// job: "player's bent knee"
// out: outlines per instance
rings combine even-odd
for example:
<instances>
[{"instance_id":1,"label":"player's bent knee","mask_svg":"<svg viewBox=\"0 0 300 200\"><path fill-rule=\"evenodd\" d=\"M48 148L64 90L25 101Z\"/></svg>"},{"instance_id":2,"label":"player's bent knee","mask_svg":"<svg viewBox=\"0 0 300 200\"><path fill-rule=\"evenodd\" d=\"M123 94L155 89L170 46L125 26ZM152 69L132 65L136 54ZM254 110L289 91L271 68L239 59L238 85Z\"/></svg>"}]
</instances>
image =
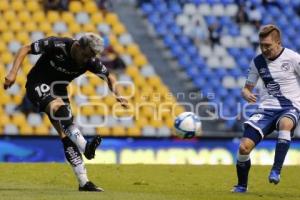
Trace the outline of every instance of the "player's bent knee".
<instances>
[{"instance_id":1,"label":"player's bent knee","mask_svg":"<svg viewBox=\"0 0 300 200\"><path fill-rule=\"evenodd\" d=\"M68 106L69 105L61 105L58 109L54 114L54 120L56 120L60 122L63 127L67 127L71 125L72 125L73 121L73 117L71 111Z\"/></svg>"},{"instance_id":2,"label":"player's bent knee","mask_svg":"<svg viewBox=\"0 0 300 200\"><path fill-rule=\"evenodd\" d=\"M279 122L279 130L292 130L294 126L294 121L291 119L287 117L283 117Z\"/></svg>"},{"instance_id":3,"label":"player's bent knee","mask_svg":"<svg viewBox=\"0 0 300 200\"><path fill-rule=\"evenodd\" d=\"M239 147L239 153L242 155L246 155L250 154L251 150L252 150L251 146L243 143L241 143Z\"/></svg>"}]
</instances>

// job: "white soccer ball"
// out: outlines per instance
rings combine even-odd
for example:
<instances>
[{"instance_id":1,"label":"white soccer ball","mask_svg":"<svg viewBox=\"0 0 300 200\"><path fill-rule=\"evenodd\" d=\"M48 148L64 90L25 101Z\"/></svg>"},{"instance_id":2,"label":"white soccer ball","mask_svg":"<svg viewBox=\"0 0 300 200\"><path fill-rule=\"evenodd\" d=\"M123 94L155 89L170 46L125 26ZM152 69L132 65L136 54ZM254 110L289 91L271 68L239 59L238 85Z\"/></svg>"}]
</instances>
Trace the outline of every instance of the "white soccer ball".
<instances>
[{"instance_id":1,"label":"white soccer ball","mask_svg":"<svg viewBox=\"0 0 300 200\"><path fill-rule=\"evenodd\" d=\"M175 118L174 126L176 131L176 135L179 137L184 138L191 138L195 136L195 135L199 135L201 132L201 121L199 117L195 114L192 112L184 112L180 114Z\"/></svg>"}]
</instances>

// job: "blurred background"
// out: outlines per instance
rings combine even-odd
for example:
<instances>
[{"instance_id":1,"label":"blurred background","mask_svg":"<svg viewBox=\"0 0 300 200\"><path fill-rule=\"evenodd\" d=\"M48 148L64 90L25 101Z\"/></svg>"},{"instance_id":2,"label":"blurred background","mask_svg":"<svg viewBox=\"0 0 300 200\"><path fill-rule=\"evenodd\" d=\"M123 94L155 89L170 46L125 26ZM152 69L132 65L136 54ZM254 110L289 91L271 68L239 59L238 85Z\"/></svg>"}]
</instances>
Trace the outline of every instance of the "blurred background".
<instances>
[{"instance_id":1,"label":"blurred background","mask_svg":"<svg viewBox=\"0 0 300 200\"><path fill-rule=\"evenodd\" d=\"M238 138L242 136L243 127L242 123L257 106L247 105L240 95L241 89L244 85L250 60L259 52L257 32L262 24L274 23L281 28L283 45L296 51L300 50L300 4L300 0L251 0L247 1L231 0L14 0L0 0L0 71L2 82L11 66L14 56L22 45L29 44L39 39L49 36L58 36L78 38L84 32L94 32L104 37L106 49L100 59L118 79L121 93L130 100L130 109L124 110L118 105L103 81L89 73L75 80L69 88L72 110L77 123L85 136L100 135L104 137L103 145L97 152L97 158L89 163L113 163L186 164L233 164L238 144ZM64 162L62 147L56 133L46 115L38 113L26 97L25 92L26 75L39 57L31 54L25 60L13 87L6 91L0 87L0 161L11 162ZM193 111L202 118L202 134L192 140L182 140L174 136L174 117L185 111ZM262 143L252 154L255 164L272 164L275 132L268 140ZM287 164L300 164L299 140L300 131L296 129L294 142L286 160Z\"/></svg>"}]
</instances>

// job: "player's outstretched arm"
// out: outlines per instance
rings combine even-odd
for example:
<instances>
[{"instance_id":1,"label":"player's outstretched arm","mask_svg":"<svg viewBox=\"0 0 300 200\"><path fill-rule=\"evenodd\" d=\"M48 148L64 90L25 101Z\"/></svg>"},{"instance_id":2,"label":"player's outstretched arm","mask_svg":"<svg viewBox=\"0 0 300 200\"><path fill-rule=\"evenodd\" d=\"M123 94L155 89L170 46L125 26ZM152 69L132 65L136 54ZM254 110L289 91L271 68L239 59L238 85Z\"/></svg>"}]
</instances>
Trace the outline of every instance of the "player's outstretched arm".
<instances>
[{"instance_id":1,"label":"player's outstretched arm","mask_svg":"<svg viewBox=\"0 0 300 200\"><path fill-rule=\"evenodd\" d=\"M118 89L115 84L116 83L116 79L110 74L108 76L107 83L109 88L116 96L116 100L121 103L121 105L125 108L129 108L128 102L127 99L126 99L119 94Z\"/></svg>"},{"instance_id":2,"label":"player's outstretched arm","mask_svg":"<svg viewBox=\"0 0 300 200\"><path fill-rule=\"evenodd\" d=\"M16 79L17 74L23 61L25 57L31 50L31 46L29 45L25 45L18 51L13 62L13 65L8 74L6 75L4 83L4 89L7 89L13 85Z\"/></svg>"},{"instance_id":3,"label":"player's outstretched arm","mask_svg":"<svg viewBox=\"0 0 300 200\"><path fill-rule=\"evenodd\" d=\"M244 88L242 90L242 95L245 100L250 103L255 103L257 99L255 95L255 94L252 93L254 86L249 84L245 84Z\"/></svg>"}]
</instances>

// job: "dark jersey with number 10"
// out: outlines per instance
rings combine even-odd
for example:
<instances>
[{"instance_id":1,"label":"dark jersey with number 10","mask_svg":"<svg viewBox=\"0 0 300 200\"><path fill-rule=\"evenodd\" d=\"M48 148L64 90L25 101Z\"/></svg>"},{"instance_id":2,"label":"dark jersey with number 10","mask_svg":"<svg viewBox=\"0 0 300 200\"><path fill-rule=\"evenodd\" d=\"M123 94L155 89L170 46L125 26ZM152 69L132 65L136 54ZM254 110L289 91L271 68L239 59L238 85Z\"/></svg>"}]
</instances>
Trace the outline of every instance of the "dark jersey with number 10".
<instances>
[{"instance_id":1,"label":"dark jersey with number 10","mask_svg":"<svg viewBox=\"0 0 300 200\"><path fill-rule=\"evenodd\" d=\"M107 77L109 73L107 69L100 61L97 57L88 60L88 62L83 66L78 66L72 58L71 55L71 46L76 41L70 38L54 37L49 37L44 39L39 40L31 44L31 54L41 54L41 56L36 63L29 73L27 77L27 82L26 87L30 84L40 83L44 83L49 85L54 82L57 81L68 83L70 82L87 71L91 72L102 78Z\"/></svg>"}]
</instances>

